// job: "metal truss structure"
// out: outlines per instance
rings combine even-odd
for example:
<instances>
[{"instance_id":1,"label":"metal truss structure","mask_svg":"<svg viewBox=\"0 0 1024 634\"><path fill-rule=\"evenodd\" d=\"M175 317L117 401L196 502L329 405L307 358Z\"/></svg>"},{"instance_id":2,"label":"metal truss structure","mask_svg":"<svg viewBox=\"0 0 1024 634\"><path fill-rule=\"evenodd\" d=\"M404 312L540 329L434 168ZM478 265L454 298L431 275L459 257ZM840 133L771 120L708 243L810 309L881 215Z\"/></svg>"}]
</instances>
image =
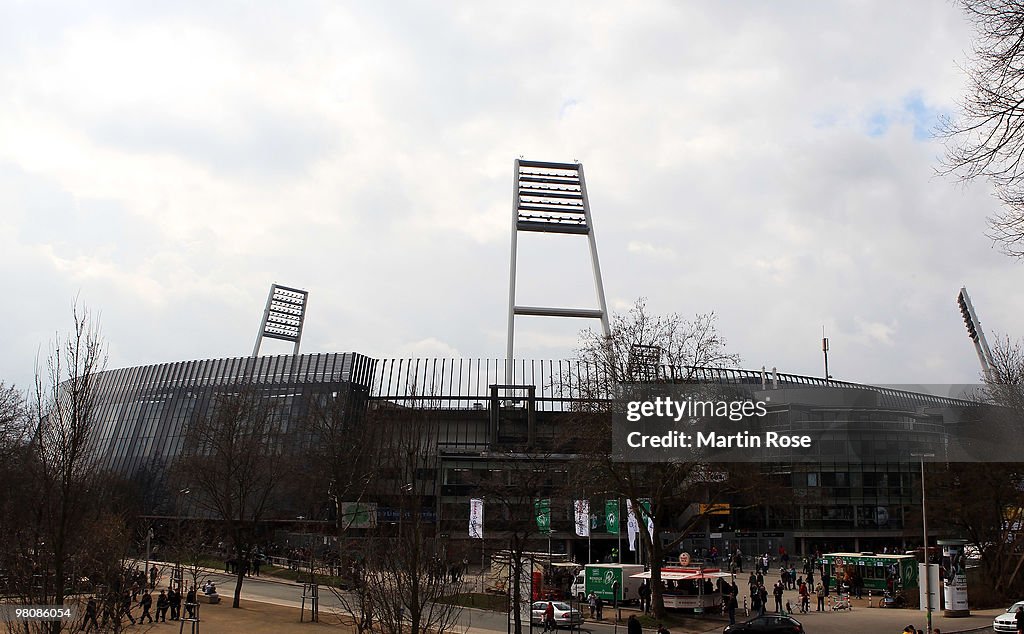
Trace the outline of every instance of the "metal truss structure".
<instances>
[{"instance_id":1,"label":"metal truss structure","mask_svg":"<svg viewBox=\"0 0 1024 634\"><path fill-rule=\"evenodd\" d=\"M583 167L581 163L553 163L516 159L514 169L507 349L507 383L513 383L515 316L528 316L584 318L600 319L605 336L610 336L609 320ZM522 306L516 304L517 260L517 235L521 231L584 236L588 239L594 283L598 307L594 309L581 308Z\"/></svg>"},{"instance_id":2,"label":"metal truss structure","mask_svg":"<svg viewBox=\"0 0 1024 634\"><path fill-rule=\"evenodd\" d=\"M270 338L294 342L293 354L298 356L308 296L308 291L282 286L275 283L271 287L263 317L252 355L258 357L263 338Z\"/></svg>"}]
</instances>

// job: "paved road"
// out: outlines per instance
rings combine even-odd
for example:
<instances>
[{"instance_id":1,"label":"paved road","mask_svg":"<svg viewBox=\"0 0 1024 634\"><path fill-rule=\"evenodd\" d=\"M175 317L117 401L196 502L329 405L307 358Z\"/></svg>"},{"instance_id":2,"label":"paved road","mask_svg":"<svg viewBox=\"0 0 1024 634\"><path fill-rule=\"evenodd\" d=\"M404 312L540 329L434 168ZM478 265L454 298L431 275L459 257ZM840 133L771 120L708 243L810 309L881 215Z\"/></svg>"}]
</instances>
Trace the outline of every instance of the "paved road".
<instances>
[{"instance_id":1,"label":"paved road","mask_svg":"<svg viewBox=\"0 0 1024 634\"><path fill-rule=\"evenodd\" d=\"M900 632L906 624L924 626L924 614L915 610L893 610L866 607L866 600L860 605L856 605L852 612L814 612L804 615L796 615L809 634L852 634ZM302 585L278 580L271 581L249 576L243 584L242 595L244 599L293 607L301 606ZM471 630L471 634L484 634L507 631L507 618L505 614L482 610L465 609L459 622ZM990 626L993 616L1002 611L984 611L962 619L948 619L935 615L935 625L941 628L943 633L969 630L992 633ZM234 576L212 572L211 576L224 600L230 601L234 586ZM321 607L325 609L338 609L342 606L330 590L322 590L320 595ZM584 630L596 634L614 634L615 629L612 625L587 622ZM692 630L696 632L721 632L724 623L711 621ZM626 629L621 625L618 630L624 634ZM676 629L676 634L681 634L682 630Z\"/></svg>"}]
</instances>

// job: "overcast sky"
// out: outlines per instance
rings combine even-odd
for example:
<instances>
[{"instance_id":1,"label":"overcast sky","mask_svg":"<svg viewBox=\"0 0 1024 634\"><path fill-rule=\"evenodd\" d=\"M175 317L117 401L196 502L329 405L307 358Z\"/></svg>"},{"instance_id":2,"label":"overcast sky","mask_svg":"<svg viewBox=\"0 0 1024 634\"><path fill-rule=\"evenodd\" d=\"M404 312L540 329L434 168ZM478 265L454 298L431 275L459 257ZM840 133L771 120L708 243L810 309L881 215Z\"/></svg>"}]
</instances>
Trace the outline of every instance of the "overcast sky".
<instances>
[{"instance_id":1,"label":"overcast sky","mask_svg":"<svg viewBox=\"0 0 1024 634\"><path fill-rule=\"evenodd\" d=\"M527 2L70 3L0 3L0 270L7 290L0 342L0 380L27 386L38 350L69 325L74 296L100 314L113 367L250 354L272 281L310 291L303 352L357 351L374 356L504 357L513 159L583 162L609 304L621 310L643 295L654 312L717 312L721 329L745 367L820 375L822 325L831 339L830 371L838 379L876 383L959 382L975 380L979 366L955 305L956 292L966 283L987 331L1020 335L1022 265L999 254L983 234L995 202L983 182L966 187L934 174L943 145L930 137L939 115L956 113L971 32L957 8L944 2ZM521 234L519 299L521 304L596 306L584 238ZM587 321L519 318L517 357L566 358ZM264 350L283 353L291 346L271 341Z\"/></svg>"}]
</instances>

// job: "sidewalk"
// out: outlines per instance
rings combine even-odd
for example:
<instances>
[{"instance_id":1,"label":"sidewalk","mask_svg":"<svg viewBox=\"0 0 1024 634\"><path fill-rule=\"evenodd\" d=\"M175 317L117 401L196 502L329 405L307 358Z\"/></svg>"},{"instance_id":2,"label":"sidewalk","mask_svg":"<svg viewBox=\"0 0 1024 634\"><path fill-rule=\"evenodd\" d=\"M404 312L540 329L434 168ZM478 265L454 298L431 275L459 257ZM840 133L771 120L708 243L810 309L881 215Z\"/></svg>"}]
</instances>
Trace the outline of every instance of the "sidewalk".
<instances>
[{"instance_id":1,"label":"sidewalk","mask_svg":"<svg viewBox=\"0 0 1024 634\"><path fill-rule=\"evenodd\" d=\"M821 612L816 611L816 599L812 596L810 613L804 614L795 611L791 616L801 622L808 632L828 632L832 634L863 634L867 632L899 632L910 623L920 630L925 628L926 612L916 609L878 608L880 596L875 593L870 599L866 590L862 599L851 598L853 609L849 611L834 611L827 609ZM944 617L941 610L932 610L933 627L939 627L942 633L967 632L990 627L994 618L1006 609L971 610L971 616L958 618ZM749 570L745 573L736 575L736 582L740 590L740 608L737 612L737 623L750 618L742 615L743 597L747 596L749 606L747 579L749 575ZM778 571L771 571L764 578L769 594L780 577ZM788 601L795 607L800 603L796 590L786 590L782 602ZM770 594L766 614L773 614L774 600Z\"/></svg>"}]
</instances>

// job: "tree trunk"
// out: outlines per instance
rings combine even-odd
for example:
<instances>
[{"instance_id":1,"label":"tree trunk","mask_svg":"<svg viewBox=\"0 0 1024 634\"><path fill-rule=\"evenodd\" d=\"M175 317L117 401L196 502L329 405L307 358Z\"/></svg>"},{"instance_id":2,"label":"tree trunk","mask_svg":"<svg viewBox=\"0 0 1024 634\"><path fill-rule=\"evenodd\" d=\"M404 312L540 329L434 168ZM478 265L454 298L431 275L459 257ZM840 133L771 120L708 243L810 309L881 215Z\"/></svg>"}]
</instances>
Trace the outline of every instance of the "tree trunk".
<instances>
[{"instance_id":1,"label":"tree trunk","mask_svg":"<svg viewBox=\"0 0 1024 634\"><path fill-rule=\"evenodd\" d=\"M661 563L663 560L663 547L660 537L660 531L655 527L650 546L651 578L651 592L652 610L656 619L661 620L666 619L667 613L664 604L661 577Z\"/></svg>"},{"instance_id":2,"label":"tree trunk","mask_svg":"<svg viewBox=\"0 0 1024 634\"><path fill-rule=\"evenodd\" d=\"M242 553L243 549L240 540L236 539L235 551L236 581L233 596L232 608L240 608L240 596L244 578L244 569Z\"/></svg>"}]
</instances>

